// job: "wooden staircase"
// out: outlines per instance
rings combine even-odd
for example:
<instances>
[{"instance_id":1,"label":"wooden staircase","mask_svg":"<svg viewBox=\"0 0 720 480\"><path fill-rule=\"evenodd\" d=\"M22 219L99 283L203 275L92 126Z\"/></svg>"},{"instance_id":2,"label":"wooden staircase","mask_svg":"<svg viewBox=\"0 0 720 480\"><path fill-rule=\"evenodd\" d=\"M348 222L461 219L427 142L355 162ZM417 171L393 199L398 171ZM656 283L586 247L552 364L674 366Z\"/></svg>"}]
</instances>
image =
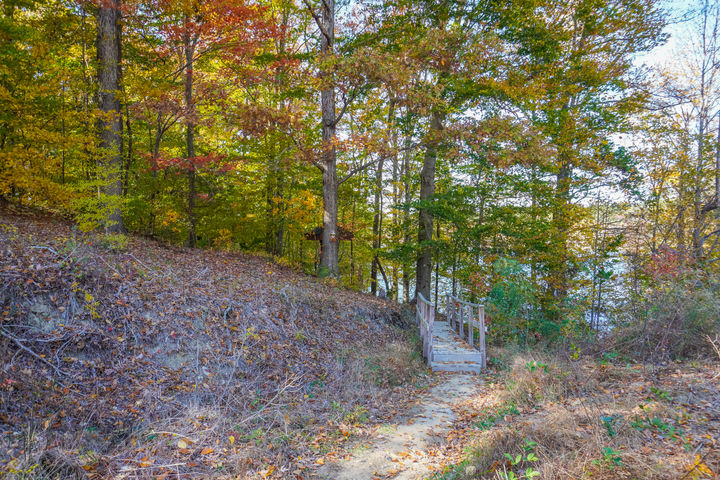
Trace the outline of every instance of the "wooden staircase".
<instances>
[{"instance_id":1,"label":"wooden staircase","mask_svg":"<svg viewBox=\"0 0 720 480\"><path fill-rule=\"evenodd\" d=\"M483 354L478 350L472 347L461 339L457 333L450 328L448 322L436 321L434 326L433 351L432 359L429 363L433 371L442 372L463 372L480 373L483 369Z\"/></svg>"},{"instance_id":2,"label":"wooden staircase","mask_svg":"<svg viewBox=\"0 0 720 480\"><path fill-rule=\"evenodd\" d=\"M486 359L484 313L484 306L466 302L451 296L447 297L446 321L435 321L435 308L422 295L418 294L416 316L423 342L423 354L432 370L438 372L456 372L479 373L486 367ZM480 337L475 342L475 334L476 328Z\"/></svg>"}]
</instances>

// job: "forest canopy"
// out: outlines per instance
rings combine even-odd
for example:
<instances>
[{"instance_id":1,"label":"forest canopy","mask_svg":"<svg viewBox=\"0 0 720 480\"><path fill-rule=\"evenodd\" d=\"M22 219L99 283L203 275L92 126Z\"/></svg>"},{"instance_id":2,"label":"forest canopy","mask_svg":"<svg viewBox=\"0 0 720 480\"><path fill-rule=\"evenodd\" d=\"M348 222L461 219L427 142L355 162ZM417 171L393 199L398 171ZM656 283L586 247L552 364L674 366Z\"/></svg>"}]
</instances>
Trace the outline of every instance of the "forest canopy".
<instances>
[{"instance_id":1,"label":"forest canopy","mask_svg":"<svg viewBox=\"0 0 720 480\"><path fill-rule=\"evenodd\" d=\"M656 0L317 1L313 0L6 0L0 10L0 203L70 215L82 231L101 230L117 244L128 231L182 246L262 252L305 272L331 278L348 287L410 302L418 292L438 303L447 292L487 303L492 337L525 343L622 326L627 346L685 356L718 326L717 278L720 255L720 4L700 0L681 12ZM666 336L666 329L687 333L696 342Z\"/></svg>"}]
</instances>

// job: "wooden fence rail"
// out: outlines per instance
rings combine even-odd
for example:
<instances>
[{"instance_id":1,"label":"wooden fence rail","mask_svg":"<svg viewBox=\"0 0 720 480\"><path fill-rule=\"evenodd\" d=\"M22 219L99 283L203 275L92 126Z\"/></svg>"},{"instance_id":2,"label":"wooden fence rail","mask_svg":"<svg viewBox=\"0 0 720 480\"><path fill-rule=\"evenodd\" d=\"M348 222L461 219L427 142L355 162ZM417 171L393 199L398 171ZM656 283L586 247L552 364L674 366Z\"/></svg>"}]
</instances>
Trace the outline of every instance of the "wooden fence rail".
<instances>
[{"instance_id":1,"label":"wooden fence rail","mask_svg":"<svg viewBox=\"0 0 720 480\"><path fill-rule=\"evenodd\" d=\"M446 297L446 313L448 324L461 338L472 347L480 351L482 358L482 368L485 369L487 361L486 357L485 320L485 309L484 305L476 304L465 301L448 294ZM479 334L475 345L475 332L476 327Z\"/></svg>"},{"instance_id":2,"label":"wooden fence rail","mask_svg":"<svg viewBox=\"0 0 720 480\"><path fill-rule=\"evenodd\" d=\"M416 320L419 326L421 336L423 343L423 355L429 365L433 360L433 339L434 331L435 307L418 292L417 294L416 315Z\"/></svg>"}]
</instances>

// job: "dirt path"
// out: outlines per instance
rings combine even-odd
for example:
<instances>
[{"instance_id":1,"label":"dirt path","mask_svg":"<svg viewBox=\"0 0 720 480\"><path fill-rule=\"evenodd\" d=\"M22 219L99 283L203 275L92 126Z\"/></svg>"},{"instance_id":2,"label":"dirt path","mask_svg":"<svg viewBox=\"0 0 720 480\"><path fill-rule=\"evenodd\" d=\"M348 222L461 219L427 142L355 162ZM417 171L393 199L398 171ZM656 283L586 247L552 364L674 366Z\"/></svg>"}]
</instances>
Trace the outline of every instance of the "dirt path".
<instances>
[{"instance_id":1,"label":"dirt path","mask_svg":"<svg viewBox=\"0 0 720 480\"><path fill-rule=\"evenodd\" d=\"M368 480L376 478L399 480L412 480L421 479L432 473L429 466L434 459L427 454L429 447L441 440L441 435L448 430L455 417L452 406L466 400L480 390L480 379L477 375L459 374L446 374L439 383L423 396L413 409L403 416L398 424L380 426L375 432L374 436L362 444L370 447L357 447L349 460L344 460L324 465L318 472L319 478L327 480Z\"/></svg>"}]
</instances>

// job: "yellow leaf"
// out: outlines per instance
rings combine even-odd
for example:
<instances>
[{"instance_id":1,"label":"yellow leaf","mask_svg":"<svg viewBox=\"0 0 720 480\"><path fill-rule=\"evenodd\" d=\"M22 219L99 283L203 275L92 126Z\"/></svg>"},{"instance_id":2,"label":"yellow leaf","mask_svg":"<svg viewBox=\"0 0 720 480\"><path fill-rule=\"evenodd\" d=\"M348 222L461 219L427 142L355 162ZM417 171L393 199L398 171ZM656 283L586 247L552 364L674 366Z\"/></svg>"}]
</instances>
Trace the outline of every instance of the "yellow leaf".
<instances>
[{"instance_id":1,"label":"yellow leaf","mask_svg":"<svg viewBox=\"0 0 720 480\"><path fill-rule=\"evenodd\" d=\"M270 477L273 473L275 471L276 467L271 465L263 472L263 476L266 478Z\"/></svg>"},{"instance_id":2,"label":"yellow leaf","mask_svg":"<svg viewBox=\"0 0 720 480\"><path fill-rule=\"evenodd\" d=\"M229 436L229 441L231 445L233 445L235 440L235 437L232 435Z\"/></svg>"},{"instance_id":3,"label":"yellow leaf","mask_svg":"<svg viewBox=\"0 0 720 480\"><path fill-rule=\"evenodd\" d=\"M184 449L188 448L189 444L188 443L185 439L180 439L179 441L178 439L177 445L179 448Z\"/></svg>"},{"instance_id":4,"label":"yellow leaf","mask_svg":"<svg viewBox=\"0 0 720 480\"><path fill-rule=\"evenodd\" d=\"M207 455L213 452L214 450L213 448L207 447L201 451L202 456L203 455Z\"/></svg>"},{"instance_id":5,"label":"yellow leaf","mask_svg":"<svg viewBox=\"0 0 720 480\"><path fill-rule=\"evenodd\" d=\"M324 465L325 462L323 458L318 458L316 461L317 464L320 465Z\"/></svg>"}]
</instances>

